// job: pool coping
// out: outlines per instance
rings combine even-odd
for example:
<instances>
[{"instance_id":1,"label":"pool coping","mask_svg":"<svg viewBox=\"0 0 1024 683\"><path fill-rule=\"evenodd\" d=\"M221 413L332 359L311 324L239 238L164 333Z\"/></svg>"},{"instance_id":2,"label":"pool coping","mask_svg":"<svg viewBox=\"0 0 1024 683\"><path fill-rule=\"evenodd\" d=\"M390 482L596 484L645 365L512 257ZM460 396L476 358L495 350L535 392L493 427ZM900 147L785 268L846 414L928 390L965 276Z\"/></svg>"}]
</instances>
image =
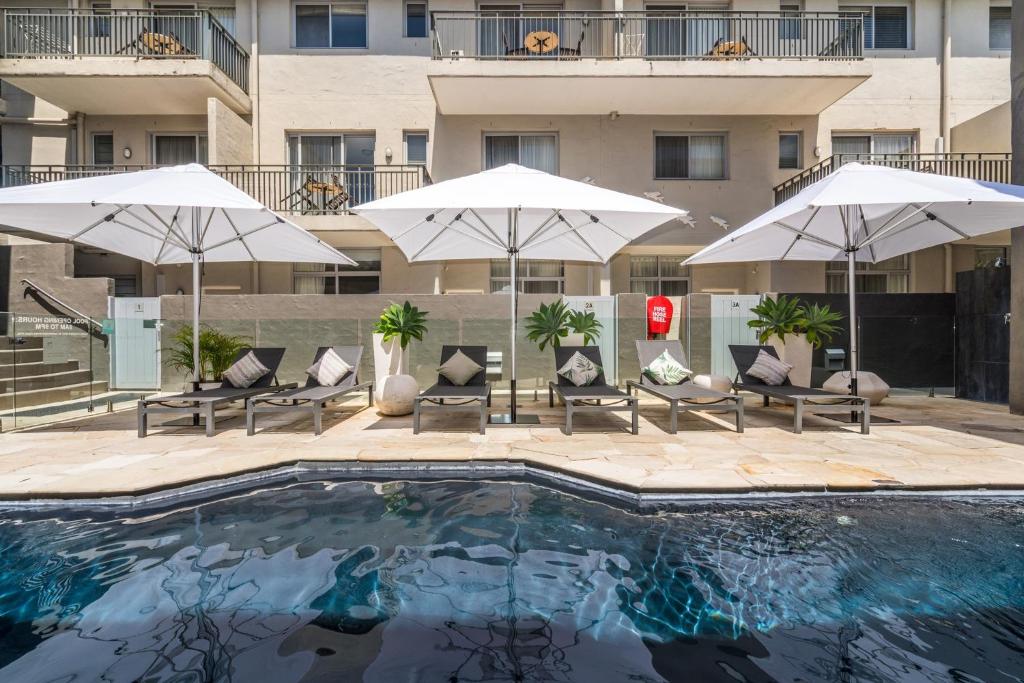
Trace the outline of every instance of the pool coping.
<instances>
[{"instance_id":1,"label":"pool coping","mask_svg":"<svg viewBox=\"0 0 1024 683\"><path fill-rule=\"evenodd\" d=\"M988 497L1024 497L1024 485L908 485L899 483L862 486L791 485L787 486L703 487L640 488L558 469L523 459L475 461L330 461L301 459L219 476L213 476L120 492L50 492L0 496L0 507L9 509L102 508L129 510L166 507L212 499L218 495L240 493L267 485L328 479L340 481L422 481L499 479L538 484L583 497L609 503L635 512L660 512L697 503L752 502L817 497L917 496Z\"/></svg>"}]
</instances>

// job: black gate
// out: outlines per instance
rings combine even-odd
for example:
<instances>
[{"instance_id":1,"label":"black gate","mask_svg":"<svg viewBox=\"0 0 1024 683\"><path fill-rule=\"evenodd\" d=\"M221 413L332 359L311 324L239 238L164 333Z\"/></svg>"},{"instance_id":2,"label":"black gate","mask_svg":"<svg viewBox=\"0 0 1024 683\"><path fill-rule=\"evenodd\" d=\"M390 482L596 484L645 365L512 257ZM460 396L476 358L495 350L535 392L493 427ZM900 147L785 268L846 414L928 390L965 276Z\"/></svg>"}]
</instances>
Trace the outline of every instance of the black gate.
<instances>
[{"instance_id":1,"label":"black gate","mask_svg":"<svg viewBox=\"0 0 1024 683\"><path fill-rule=\"evenodd\" d=\"M1004 404L1008 402L1010 313L1010 267L988 267L957 273L957 368L956 397Z\"/></svg>"}]
</instances>

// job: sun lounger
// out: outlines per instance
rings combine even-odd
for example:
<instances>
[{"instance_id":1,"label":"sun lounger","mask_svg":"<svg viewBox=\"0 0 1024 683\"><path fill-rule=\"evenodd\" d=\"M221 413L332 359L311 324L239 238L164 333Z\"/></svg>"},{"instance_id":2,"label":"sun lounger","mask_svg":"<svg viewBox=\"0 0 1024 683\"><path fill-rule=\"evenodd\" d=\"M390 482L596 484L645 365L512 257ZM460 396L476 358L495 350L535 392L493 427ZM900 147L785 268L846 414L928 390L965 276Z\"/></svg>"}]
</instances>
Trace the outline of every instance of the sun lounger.
<instances>
[{"instance_id":1,"label":"sun lounger","mask_svg":"<svg viewBox=\"0 0 1024 683\"><path fill-rule=\"evenodd\" d=\"M766 408L772 400L794 406L794 433L801 433L804 411L810 408L814 413L833 414L852 413L859 414L862 434L868 434L870 429L870 401L862 397L835 393L819 389L792 385L787 377L782 385L775 386L766 384L758 378L747 375L746 372L756 360L758 354L761 349L778 359L778 355L773 346L730 345L730 351L738 371L737 379L734 383L734 389L748 391L763 396L763 404Z\"/></svg>"},{"instance_id":2,"label":"sun lounger","mask_svg":"<svg viewBox=\"0 0 1024 683\"><path fill-rule=\"evenodd\" d=\"M315 434L320 435L322 431L322 414L326 404L353 393L367 391L369 405L373 406L373 382L359 383L358 370L363 350L362 346L338 346L333 349L353 370L343 377L335 386L323 386L310 376L304 386L267 395L256 396L248 399L246 405L246 417L247 435L254 435L256 428L256 414L261 413L304 412L312 414ZM313 362L316 363L331 347L320 347L316 353Z\"/></svg>"},{"instance_id":3,"label":"sun lounger","mask_svg":"<svg viewBox=\"0 0 1024 683\"><path fill-rule=\"evenodd\" d=\"M638 394L642 391L668 402L670 409L670 421L669 432L673 434L677 433L678 413L685 412L714 411L735 413L737 433L743 433L743 398L734 394L726 393L695 385L687 379L677 385L663 385L642 374L640 381L628 380L627 391ZM687 361L680 342L676 340L653 341L637 340L636 347L641 368L646 368L665 351L685 368Z\"/></svg>"},{"instance_id":4,"label":"sun lounger","mask_svg":"<svg viewBox=\"0 0 1024 683\"><path fill-rule=\"evenodd\" d=\"M603 372L591 384L579 387L564 377L557 375L557 381L549 381L549 406L553 407L556 393L564 402L566 411L565 433L571 436L574 413L589 412L631 410L631 433L635 435L638 431L637 398L607 384ZM555 357L556 369L562 368L577 350L598 366L602 365L600 350L597 346L563 346L555 349Z\"/></svg>"},{"instance_id":5,"label":"sun lounger","mask_svg":"<svg viewBox=\"0 0 1024 683\"><path fill-rule=\"evenodd\" d=\"M205 416L206 423L205 428L207 437L213 437L215 429L215 413L216 409L236 401L242 401L257 395L286 390L296 387L295 383L281 385L277 383L276 373L285 351L283 348L246 348L239 351L235 359L236 362L251 350L262 365L269 368L269 372L248 388L235 388L226 380L217 388L143 399L138 402L138 435L140 439L147 435L148 415L154 413L168 413L194 416L198 420L198 416Z\"/></svg>"},{"instance_id":6,"label":"sun lounger","mask_svg":"<svg viewBox=\"0 0 1024 683\"><path fill-rule=\"evenodd\" d=\"M464 385L456 385L439 373L436 384L422 392L414 399L413 434L420 433L420 423L422 408L427 407L450 410L479 410L479 433L484 435L487 422L488 408L491 403L491 385L486 381L487 357L487 346L468 346L444 345L441 352L441 364L443 364L459 350L483 368Z\"/></svg>"}]
</instances>

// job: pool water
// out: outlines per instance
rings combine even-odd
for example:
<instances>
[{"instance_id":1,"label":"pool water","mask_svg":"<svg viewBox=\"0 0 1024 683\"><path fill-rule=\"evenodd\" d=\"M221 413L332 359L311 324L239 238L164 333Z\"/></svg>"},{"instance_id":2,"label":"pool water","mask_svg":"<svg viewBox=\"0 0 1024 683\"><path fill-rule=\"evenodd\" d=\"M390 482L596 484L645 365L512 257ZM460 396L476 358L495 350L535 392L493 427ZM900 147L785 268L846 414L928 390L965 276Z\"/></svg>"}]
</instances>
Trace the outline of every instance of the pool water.
<instances>
[{"instance_id":1,"label":"pool water","mask_svg":"<svg viewBox=\"0 0 1024 683\"><path fill-rule=\"evenodd\" d=\"M1024 499L836 498L750 504L702 504L659 515L637 515L530 484L455 481L427 483L316 482L287 484L168 510L138 513L0 511L0 681L584 681L996 681L1024 680Z\"/></svg>"}]
</instances>

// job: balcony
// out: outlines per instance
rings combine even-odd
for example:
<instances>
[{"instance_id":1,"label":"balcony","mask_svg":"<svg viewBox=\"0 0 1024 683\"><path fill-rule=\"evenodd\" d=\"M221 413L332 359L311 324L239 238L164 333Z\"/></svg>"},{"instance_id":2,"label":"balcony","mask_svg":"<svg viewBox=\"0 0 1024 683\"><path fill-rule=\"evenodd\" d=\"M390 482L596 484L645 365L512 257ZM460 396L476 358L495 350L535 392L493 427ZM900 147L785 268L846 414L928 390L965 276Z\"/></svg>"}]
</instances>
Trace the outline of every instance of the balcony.
<instances>
[{"instance_id":1,"label":"balcony","mask_svg":"<svg viewBox=\"0 0 1024 683\"><path fill-rule=\"evenodd\" d=\"M641 12L432 12L433 59L427 73L441 114L606 114L610 113L650 115L669 114L788 115L817 114L871 76L871 65L863 59L863 17L815 12L689 12L648 10Z\"/></svg>"},{"instance_id":2,"label":"balcony","mask_svg":"<svg viewBox=\"0 0 1024 683\"><path fill-rule=\"evenodd\" d=\"M95 114L206 114L208 97L216 97L241 115L252 111L248 93L249 54L209 12L202 10L126 10L8 9L3 12L3 34L0 78L68 111Z\"/></svg>"},{"instance_id":3,"label":"balcony","mask_svg":"<svg viewBox=\"0 0 1024 683\"><path fill-rule=\"evenodd\" d=\"M910 154L843 154L831 156L773 188L775 205L787 200L808 186L825 177L844 164L852 162L867 163L915 171L1010 184L1012 155L1007 153L914 153Z\"/></svg>"},{"instance_id":4,"label":"balcony","mask_svg":"<svg viewBox=\"0 0 1024 683\"><path fill-rule=\"evenodd\" d=\"M344 215L357 205L429 184L430 178L423 166L380 165L374 166L350 165L233 165L229 166L211 166L210 169L273 210L287 216L321 216ZM5 187L143 170L154 166L41 166L8 165L0 167L0 182Z\"/></svg>"}]
</instances>

